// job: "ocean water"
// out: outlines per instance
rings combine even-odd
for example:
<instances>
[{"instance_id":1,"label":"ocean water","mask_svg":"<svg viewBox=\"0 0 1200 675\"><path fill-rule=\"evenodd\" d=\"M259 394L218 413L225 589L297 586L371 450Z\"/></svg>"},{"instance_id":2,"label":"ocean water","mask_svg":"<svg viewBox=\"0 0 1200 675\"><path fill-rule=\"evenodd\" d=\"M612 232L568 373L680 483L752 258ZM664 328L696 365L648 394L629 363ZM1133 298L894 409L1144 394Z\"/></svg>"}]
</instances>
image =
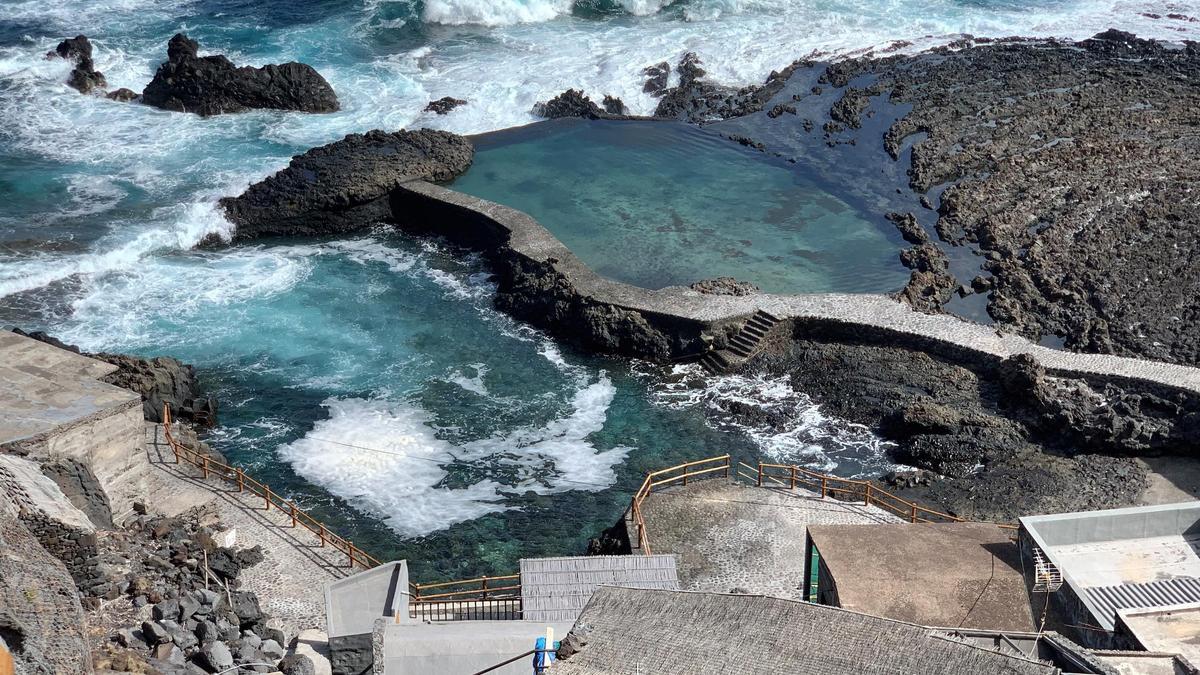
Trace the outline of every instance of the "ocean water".
<instances>
[{"instance_id":1,"label":"ocean water","mask_svg":"<svg viewBox=\"0 0 1200 675\"><path fill-rule=\"evenodd\" d=\"M727 275L755 283L765 291L780 293L843 292L897 292L910 276L897 257L905 245L890 222L839 195L838 185L823 185L812 167L785 163L694 126L681 123L560 120L480 137L474 164L452 184L455 189L515 207L535 217L593 269L610 278L653 289Z\"/></svg>"},{"instance_id":2,"label":"ocean water","mask_svg":"<svg viewBox=\"0 0 1200 675\"><path fill-rule=\"evenodd\" d=\"M1153 0L1060 1L1002 0L791 2L780 0L400 0L60 0L4 0L0 8L0 324L47 330L86 349L173 355L193 363L223 403L222 424L210 439L224 452L378 555L409 557L419 577L508 573L521 555L580 552L587 537L614 521L643 472L679 459L729 452L803 462L850 475L886 469L885 447L865 429L823 416L807 397L784 382L735 377L704 381L692 373L577 354L493 311L486 268L462 253L381 230L339 241L287 241L201 253L191 249L204 235L229 232L214 203L283 166L291 155L356 131L426 126L477 134L531 122L531 106L571 86L621 96L635 112L650 112L655 102L641 91L643 67L696 50L715 79L732 84L758 80L795 58L815 53L847 56L904 39L916 50L966 34L1083 37L1113 25L1157 38L1197 39L1200 24L1161 17L1190 10L1182 3ZM165 55L166 40L185 30L209 53L224 53L240 65L300 60L315 66L337 90L344 110L330 115L258 112L204 119L77 94L64 85L69 65L42 57L63 37L86 32L111 86L141 90ZM777 429L739 427L724 411L738 401L769 407L785 417ZM423 112L426 102L449 94L471 102L445 117ZM831 199L824 211L856 218Z\"/></svg>"}]
</instances>

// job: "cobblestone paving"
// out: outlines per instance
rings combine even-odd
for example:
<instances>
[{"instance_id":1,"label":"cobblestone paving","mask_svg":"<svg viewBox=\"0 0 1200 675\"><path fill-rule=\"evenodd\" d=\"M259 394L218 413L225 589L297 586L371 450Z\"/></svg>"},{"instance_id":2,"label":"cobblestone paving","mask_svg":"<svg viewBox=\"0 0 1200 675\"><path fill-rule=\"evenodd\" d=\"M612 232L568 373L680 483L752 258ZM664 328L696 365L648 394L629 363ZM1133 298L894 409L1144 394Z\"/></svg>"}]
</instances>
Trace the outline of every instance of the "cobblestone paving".
<instances>
[{"instance_id":1,"label":"cobblestone paving","mask_svg":"<svg viewBox=\"0 0 1200 675\"><path fill-rule=\"evenodd\" d=\"M244 570L240 576L242 588L256 593L265 612L273 617L272 624L282 629L290 639L302 630L313 628L324 630L325 618L323 589L326 582L347 576L350 572L346 555L331 547L321 547L317 536L302 526L292 528L290 516L276 508L265 510L262 498L247 491L238 494L236 486L214 477L202 479L200 470L186 463L175 464L173 454L163 438L160 425L146 424L146 449L152 469L149 473L151 508L173 515L197 506L212 505L223 525L236 529L236 546L243 547L261 545L265 555L265 561Z\"/></svg>"},{"instance_id":2,"label":"cobblestone paving","mask_svg":"<svg viewBox=\"0 0 1200 675\"><path fill-rule=\"evenodd\" d=\"M779 597L800 599L802 595L806 530L807 524L865 524L902 522L899 518L878 508L826 499L806 490L770 489L732 483L724 479L713 479L652 493L643 503L642 511L652 553L677 553L681 589L719 592L742 591Z\"/></svg>"}]
</instances>

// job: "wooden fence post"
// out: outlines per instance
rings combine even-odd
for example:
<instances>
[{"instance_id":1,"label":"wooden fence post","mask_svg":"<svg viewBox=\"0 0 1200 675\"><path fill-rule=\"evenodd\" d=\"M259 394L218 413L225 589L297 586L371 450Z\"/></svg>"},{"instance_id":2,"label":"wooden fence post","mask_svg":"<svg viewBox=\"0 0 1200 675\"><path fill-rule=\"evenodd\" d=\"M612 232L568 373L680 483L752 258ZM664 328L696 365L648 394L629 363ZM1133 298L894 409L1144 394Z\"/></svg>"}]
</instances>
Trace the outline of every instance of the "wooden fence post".
<instances>
[{"instance_id":1,"label":"wooden fence post","mask_svg":"<svg viewBox=\"0 0 1200 675\"><path fill-rule=\"evenodd\" d=\"M202 458L202 478L207 479L209 475L208 460L207 455Z\"/></svg>"},{"instance_id":2,"label":"wooden fence post","mask_svg":"<svg viewBox=\"0 0 1200 675\"><path fill-rule=\"evenodd\" d=\"M237 484L239 493L243 492L244 488L244 472L242 468L238 468L236 471L237 475Z\"/></svg>"},{"instance_id":3,"label":"wooden fence post","mask_svg":"<svg viewBox=\"0 0 1200 675\"><path fill-rule=\"evenodd\" d=\"M488 579L486 575L481 578L482 582L481 586L482 590L482 600L485 601L487 600L488 583Z\"/></svg>"},{"instance_id":4,"label":"wooden fence post","mask_svg":"<svg viewBox=\"0 0 1200 675\"><path fill-rule=\"evenodd\" d=\"M271 491L269 485L264 485L265 510L269 511L271 506Z\"/></svg>"},{"instance_id":5,"label":"wooden fence post","mask_svg":"<svg viewBox=\"0 0 1200 675\"><path fill-rule=\"evenodd\" d=\"M826 499L827 493L827 476L822 473L821 480L821 497Z\"/></svg>"},{"instance_id":6,"label":"wooden fence post","mask_svg":"<svg viewBox=\"0 0 1200 675\"><path fill-rule=\"evenodd\" d=\"M916 504L911 504L910 523L917 523L917 508Z\"/></svg>"},{"instance_id":7,"label":"wooden fence post","mask_svg":"<svg viewBox=\"0 0 1200 675\"><path fill-rule=\"evenodd\" d=\"M796 487L797 472L797 468L794 464L790 469L790 490L794 490Z\"/></svg>"},{"instance_id":8,"label":"wooden fence post","mask_svg":"<svg viewBox=\"0 0 1200 675\"><path fill-rule=\"evenodd\" d=\"M294 503L289 503L290 507L290 512L292 523L291 527L295 528L297 525L297 521L296 508Z\"/></svg>"},{"instance_id":9,"label":"wooden fence post","mask_svg":"<svg viewBox=\"0 0 1200 675\"><path fill-rule=\"evenodd\" d=\"M353 570L354 562L354 552L355 546L347 539L347 550L349 558L349 567Z\"/></svg>"},{"instance_id":10,"label":"wooden fence post","mask_svg":"<svg viewBox=\"0 0 1200 675\"><path fill-rule=\"evenodd\" d=\"M324 524L320 522L319 532L320 542L320 546L323 547L326 545L326 532Z\"/></svg>"},{"instance_id":11,"label":"wooden fence post","mask_svg":"<svg viewBox=\"0 0 1200 675\"><path fill-rule=\"evenodd\" d=\"M758 465L758 469L757 486L762 488L763 482L763 464L760 462Z\"/></svg>"},{"instance_id":12,"label":"wooden fence post","mask_svg":"<svg viewBox=\"0 0 1200 675\"><path fill-rule=\"evenodd\" d=\"M866 482L864 493L864 505L871 505L871 484Z\"/></svg>"},{"instance_id":13,"label":"wooden fence post","mask_svg":"<svg viewBox=\"0 0 1200 675\"><path fill-rule=\"evenodd\" d=\"M730 474L731 462L732 461L730 456L726 456L725 461L725 465L723 475L724 478L729 478Z\"/></svg>"}]
</instances>

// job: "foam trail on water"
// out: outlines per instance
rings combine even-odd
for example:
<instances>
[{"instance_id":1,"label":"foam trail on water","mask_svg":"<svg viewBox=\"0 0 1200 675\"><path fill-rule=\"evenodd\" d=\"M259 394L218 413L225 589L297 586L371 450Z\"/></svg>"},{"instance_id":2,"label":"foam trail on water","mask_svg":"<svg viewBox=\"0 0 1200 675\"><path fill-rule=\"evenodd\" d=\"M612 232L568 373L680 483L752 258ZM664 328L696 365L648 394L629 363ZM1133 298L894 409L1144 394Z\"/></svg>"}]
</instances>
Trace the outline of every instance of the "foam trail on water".
<instances>
[{"instance_id":1,"label":"foam trail on water","mask_svg":"<svg viewBox=\"0 0 1200 675\"><path fill-rule=\"evenodd\" d=\"M602 428L616 388L604 377L578 390L571 399L571 412L540 427L525 427L456 445L438 437L426 412L411 403L356 399L327 399L328 419L320 421L306 437L280 447L277 453L302 476L382 518L401 536L418 536L505 509L504 494L530 491L545 494L574 490L601 491L616 480L614 468L623 461L630 448L619 447L599 452L586 438ZM515 470L518 480L514 486L487 477L458 488L454 471L466 469L471 476L501 468Z\"/></svg>"}]
</instances>

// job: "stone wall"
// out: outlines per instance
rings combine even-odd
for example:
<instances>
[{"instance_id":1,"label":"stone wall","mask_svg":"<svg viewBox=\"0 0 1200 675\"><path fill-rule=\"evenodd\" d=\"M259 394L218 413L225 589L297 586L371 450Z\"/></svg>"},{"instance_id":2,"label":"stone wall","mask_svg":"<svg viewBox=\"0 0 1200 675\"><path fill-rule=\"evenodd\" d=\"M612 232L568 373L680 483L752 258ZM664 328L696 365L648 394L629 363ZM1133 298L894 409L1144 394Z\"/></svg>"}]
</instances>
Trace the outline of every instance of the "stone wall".
<instances>
[{"instance_id":1,"label":"stone wall","mask_svg":"<svg viewBox=\"0 0 1200 675\"><path fill-rule=\"evenodd\" d=\"M18 673L30 675L51 675L59 673L92 673L83 612L75 585L64 565L46 550L18 517L18 508L8 500L0 499L0 637L13 655Z\"/></svg>"},{"instance_id":2,"label":"stone wall","mask_svg":"<svg viewBox=\"0 0 1200 675\"><path fill-rule=\"evenodd\" d=\"M111 518L117 523L133 514L133 502L144 502L147 497L146 475L150 467L143 446L144 423L141 402L133 399L118 410L80 420L74 423L57 428L52 432L7 445L3 450L41 461L54 462L64 459L75 460L87 467L103 487L111 506Z\"/></svg>"}]
</instances>

